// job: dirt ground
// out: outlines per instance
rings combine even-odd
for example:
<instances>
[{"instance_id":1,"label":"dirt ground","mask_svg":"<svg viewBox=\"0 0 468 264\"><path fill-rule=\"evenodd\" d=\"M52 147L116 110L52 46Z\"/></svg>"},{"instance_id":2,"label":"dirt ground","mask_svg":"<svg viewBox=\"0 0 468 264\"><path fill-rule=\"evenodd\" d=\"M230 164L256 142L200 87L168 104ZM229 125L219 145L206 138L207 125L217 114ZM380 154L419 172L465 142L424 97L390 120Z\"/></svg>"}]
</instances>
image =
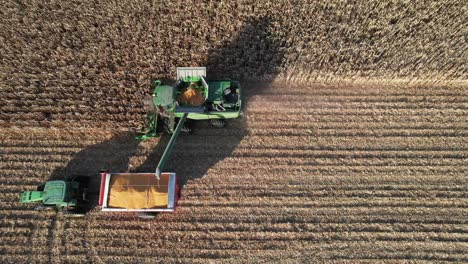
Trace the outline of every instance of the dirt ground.
<instances>
[{"instance_id":1,"label":"dirt ground","mask_svg":"<svg viewBox=\"0 0 468 264\"><path fill-rule=\"evenodd\" d=\"M176 171L184 185L178 211L174 214L161 214L153 221L138 220L134 215L104 213L95 208L84 219L70 219L52 212L46 213L33 211L33 206L19 204L19 194L52 177L60 177L69 172L85 174L98 178L97 171L104 166L116 171L153 171L167 138L138 143L132 139L133 133L124 130L67 128L1 128L0 209L0 261L4 263L59 263L214 262L259 262L304 263L318 260L384 262L415 260L422 261L468 261L468 99L468 91L465 86L414 86L298 85L278 83L268 87L252 83L244 85L248 100L243 119L230 122L224 130L213 130L204 122L194 124L194 133L179 138L167 168Z\"/></svg>"}]
</instances>

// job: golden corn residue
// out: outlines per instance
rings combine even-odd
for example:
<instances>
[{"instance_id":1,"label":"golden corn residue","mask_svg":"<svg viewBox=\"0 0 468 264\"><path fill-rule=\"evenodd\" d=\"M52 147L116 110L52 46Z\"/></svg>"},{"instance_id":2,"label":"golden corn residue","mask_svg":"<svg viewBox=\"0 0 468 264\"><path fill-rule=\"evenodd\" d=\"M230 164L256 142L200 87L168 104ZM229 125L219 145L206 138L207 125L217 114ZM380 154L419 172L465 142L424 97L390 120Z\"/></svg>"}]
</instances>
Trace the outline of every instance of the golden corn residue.
<instances>
[{"instance_id":1,"label":"golden corn residue","mask_svg":"<svg viewBox=\"0 0 468 264\"><path fill-rule=\"evenodd\" d=\"M119 174L111 177L110 182L108 206L114 208L138 209L161 208L167 207L168 201L168 192L169 174L161 174L161 179L158 181L154 175L150 174Z\"/></svg>"},{"instance_id":2,"label":"golden corn residue","mask_svg":"<svg viewBox=\"0 0 468 264\"><path fill-rule=\"evenodd\" d=\"M179 104L183 104L195 106L201 106L204 102L205 100L202 94L200 89L197 89L197 85L193 83L191 83L189 87L183 90L183 91L179 96L177 100Z\"/></svg>"}]
</instances>

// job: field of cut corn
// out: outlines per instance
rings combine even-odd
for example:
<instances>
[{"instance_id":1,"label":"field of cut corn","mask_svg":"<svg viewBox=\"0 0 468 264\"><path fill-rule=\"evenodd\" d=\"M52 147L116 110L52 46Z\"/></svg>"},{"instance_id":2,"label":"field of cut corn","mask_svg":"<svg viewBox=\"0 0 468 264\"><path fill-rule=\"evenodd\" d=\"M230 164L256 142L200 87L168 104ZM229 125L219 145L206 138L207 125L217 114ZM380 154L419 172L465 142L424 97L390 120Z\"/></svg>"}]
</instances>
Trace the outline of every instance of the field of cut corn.
<instances>
[{"instance_id":1,"label":"field of cut corn","mask_svg":"<svg viewBox=\"0 0 468 264\"><path fill-rule=\"evenodd\" d=\"M468 262L468 89L466 29L466 4L462 1L333 1L310 2L305 1L181 1L162 3L147 1L86 2L76 1L3 1L0 12L0 263L218 263L309 263L318 261L386 263L411 261L430 262ZM140 142L133 140L143 112L142 98L149 92L149 80L175 76L175 66L208 66L209 76L228 77L242 81L244 103L244 117L229 122L225 129L212 129L207 122L193 123L193 134L179 136L167 168L177 173L183 187L178 210L175 214L161 214L154 220L140 220L133 215L104 213L95 207L83 219L71 219L55 212L36 212L33 205L19 204L19 195L45 181L73 174L90 175L95 186L99 184L98 170L106 167L116 172L153 172L169 137Z\"/></svg>"},{"instance_id":2,"label":"field of cut corn","mask_svg":"<svg viewBox=\"0 0 468 264\"><path fill-rule=\"evenodd\" d=\"M416 87L354 86L309 86L274 84L257 92L255 83L246 86L249 99L243 119L231 122L224 130L214 130L204 123L196 123L193 134L179 137L168 167L176 171L184 184L179 211L174 214L161 214L155 221L142 221L131 215L102 213L96 207L85 219L71 220L55 213L38 213L18 202L20 192L32 188L52 176L63 176L68 172L98 176L96 172L104 166L116 171L152 171L161 154L161 147L167 143L167 138L140 143L133 141L131 133L118 130L59 128L2 128L1 207L1 262L128 262L159 261L163 262L250 261L304 262L319 259L380 261L391 260L468 261L468 187L467 183L468 141L468 90L449 86Z\"/></svg>"}]
</instances>

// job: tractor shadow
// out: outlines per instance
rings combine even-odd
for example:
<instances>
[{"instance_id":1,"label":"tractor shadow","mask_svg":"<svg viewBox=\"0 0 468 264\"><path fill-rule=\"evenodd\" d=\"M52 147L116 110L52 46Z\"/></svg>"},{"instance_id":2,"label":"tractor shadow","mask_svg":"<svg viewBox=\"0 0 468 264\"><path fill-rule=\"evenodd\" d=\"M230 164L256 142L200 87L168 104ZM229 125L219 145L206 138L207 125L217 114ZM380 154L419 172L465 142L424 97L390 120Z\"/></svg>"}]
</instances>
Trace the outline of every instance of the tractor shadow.
<instances>
[{"instance_id":1,"label":"tractor shadow","mask_svg":"<svg viewBox=\"0 0 468 264\"><path fill-rule=\"evenodd\" d=\"M212 128L208 121L194 121L190 120L191 134L180 134L163 171L177 173L183 196L183 188L188 182L205 176L210 168L214 167L219 162L231 156L233 152L248 133L247 124L247 113L250 100L252 96L268 89L270 82L248 82L254 77L266 77L271 80L277 75L285 54L281 48L283 40L274 35L273 28L274 24L271 18L267 17L249 19L236 36L226 41L219 47L210 50L207 61L208 79L232 79L240 82L242 96L244 117L228 120L225 128ZM164 134L154 149L140 166L135 168L135 172L154 172L157 165L169 141L171 135Z\"/></svg>"},{"instance_id":2,"label":"tractor shadow","mask_svg":"<svg viewBox=\"0 0 468 264\"><path fill-rule=\"evenodd\" d=\"M78 176L84 176L89 180L88 185L88 196L89 202L85 209L90 210L98 204L98 199L100 183L100 176L99 171L103 169L110 169L116 172L125 172L129 170L130 158L136 154L140 143L134 139L136 134L131 132L126 132L115 135L109 139L97 144L87 147L80 151L63 167L57 167L52 173L49 180L58 180L69 179Z\"/></svg>"}]
</instances>

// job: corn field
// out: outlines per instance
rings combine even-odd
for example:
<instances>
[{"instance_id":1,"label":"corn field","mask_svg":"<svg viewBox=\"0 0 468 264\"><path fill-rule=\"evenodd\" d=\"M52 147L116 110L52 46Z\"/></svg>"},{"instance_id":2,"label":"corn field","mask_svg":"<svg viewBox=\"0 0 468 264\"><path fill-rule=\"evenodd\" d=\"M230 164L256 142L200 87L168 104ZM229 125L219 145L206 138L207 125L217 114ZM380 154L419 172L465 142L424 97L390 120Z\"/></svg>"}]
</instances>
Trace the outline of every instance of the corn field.
<instances>
[{"instance_id":1,"label":"corn field","mask_svg":"<svg viewBox=\"0 0 468 264\"><path fill-rule=\"evenodd\" d=\"M468 104L466 16L467 6L464 1L241 1L2 1L0 11L0 236L0 263L259 263L367 262L371 263L406 262L468 262ZM176 66L207 66L210 78L229 78L241 81L244 105L242 118L229 121L225 129L213 129L206 121L194 122L192 134L179 136L166 168L178 174L183 194L176 213L161 213L152 221L138 219L133 214L101 212L96 205L83 219L72 219L55 212L37 212L32 204L19 204L20 194L50 179L62 178L71 174L88 175L99 186L99 169L106 168L118 172L153 172L170 136L140 142L133 140L137 129L142 123L143 99L149 92L151 79L174 78Z\"/></svg>"}]
</instances>

